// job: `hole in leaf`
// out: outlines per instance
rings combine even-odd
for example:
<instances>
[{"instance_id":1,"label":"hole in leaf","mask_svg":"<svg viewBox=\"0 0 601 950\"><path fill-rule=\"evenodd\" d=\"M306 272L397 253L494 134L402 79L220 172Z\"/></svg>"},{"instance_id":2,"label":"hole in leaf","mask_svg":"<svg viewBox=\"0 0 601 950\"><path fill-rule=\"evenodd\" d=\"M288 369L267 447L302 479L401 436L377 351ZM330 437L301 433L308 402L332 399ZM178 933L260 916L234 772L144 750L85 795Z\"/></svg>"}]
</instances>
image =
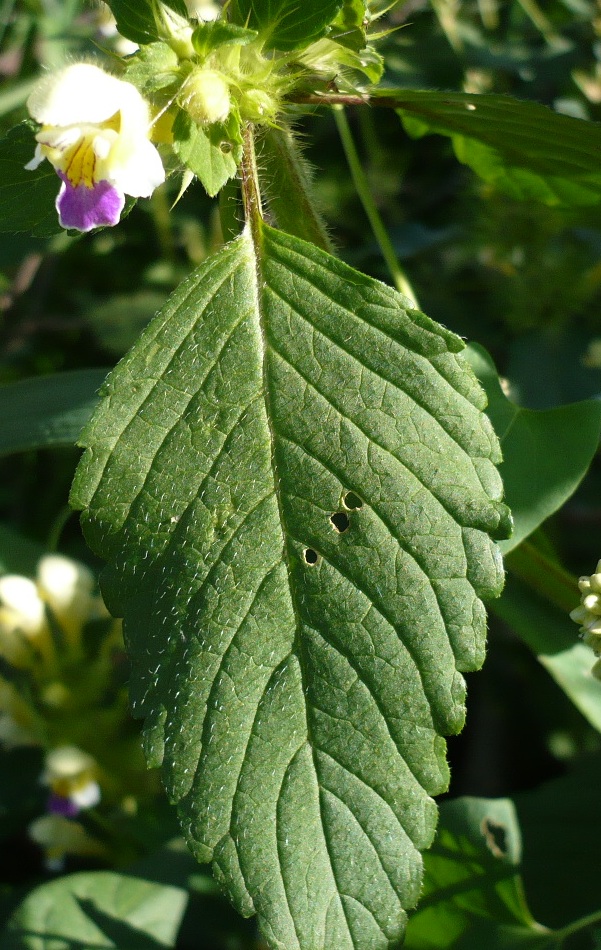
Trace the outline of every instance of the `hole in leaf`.
<instances>
[{"instance_id":1,"label":"hole in leaf","mask_svg":"<svg viewBox=\"0 0 601 950\"><path fill-rule=\"evenodd\" d=\"M343 499L343 503L345 507L349 510L357 510L363 508L363 501L354 492L350 491L344 495Z\"/></svg>"},{"instance_id":2,"label":"hole in leaf","mask_svg":"<svg viewBox=\"0 0 601 950\"><path fill-rule=\"evenodd\" d=\"M226 140L224 140L219 143L219 148L222 154L230 154L233 149L232 143Z\"/></svg>"},{"instance_id":3,"label":"hole in leaf","mask_svg":"<svg viewBox=\"0 0 601 950\"><path fill-rule=\"evenodd\" d=\"M350 522L348 515L343 512L336 512L331 515L330 520L333 526L339 533L343 533L349 528Z\"/></svg>"},{"instance_id":4,"label":"hole in leaf","mask_svg":"<svg viewBox=\"0 0 601 950\"><path fill-rule=\"evenodd\" d=\"M487 846L493 855L498 858L504 857L508 854L507 834L507 830L505 826L492 820L493 819L487 817L482 820L481 829L486 841Z\"/></svg>"},{"instance_id":5,"label":"hole in leaf","mask_svg":"<svg viewBox=\"0 0 601 950\"><path fill-rule=\"evenodd\" d=\"M305 563L312 566L316 564L318 560L318 555L316 551L310 548L306 548L303 552L303 556Z\"/></svg>"}]
</instances>

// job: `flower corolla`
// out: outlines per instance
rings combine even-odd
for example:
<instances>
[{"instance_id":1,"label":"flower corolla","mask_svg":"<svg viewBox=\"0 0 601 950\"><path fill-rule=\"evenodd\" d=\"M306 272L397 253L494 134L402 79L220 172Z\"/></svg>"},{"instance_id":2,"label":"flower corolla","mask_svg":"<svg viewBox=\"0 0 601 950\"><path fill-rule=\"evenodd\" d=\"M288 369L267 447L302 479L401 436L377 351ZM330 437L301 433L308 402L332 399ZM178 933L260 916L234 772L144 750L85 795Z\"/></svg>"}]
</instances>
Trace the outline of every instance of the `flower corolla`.
<instances>
[{"instance_id":1,"label":"flower corolla","mask_svg":"<svg viewBox=\"0 0 601 950\"><path fill-rule=\"evenodd\" d=\"M62 746L49 752L46 757L45 769L40 781L50 788L51 794L47 809L53 814L59 814L68 818L73 817L83 810L95 807L101 801L101 789L96 779L97 767L96 762L91 756L74 746Z\"/></svg>"},{"instance_id":2,"label":"flower corolla","mask_svg":"<svg viewBox=\"0 0 601 950\"><path fill-rule=\"evenodd\" d=\"M43 78L34 89L27 102L29 113L42 126L36 137L37 144L35 155L25 168L33 171L45 158L52 164L62 182L56 203L61 226L86 232L98 226L118 224L126 196L148 197L166 177L158 151L150 141L151 118L148 104L133 84L114 77L91 63L71 64Z\"/></svg>"},{"instance_id":3,"label":"flower corolla","mask_svg":"<svg viewBox=\"0 0 601 950\"><path fill-rule=\"evenodd\" d=\"M51 643L46 620L44 604L40 597L36 584L28 578L18 575L4 575L0 580L0 655L14 666L29 666L37 653L48 659L51 652Z\"/></svg>"}]
</instances>

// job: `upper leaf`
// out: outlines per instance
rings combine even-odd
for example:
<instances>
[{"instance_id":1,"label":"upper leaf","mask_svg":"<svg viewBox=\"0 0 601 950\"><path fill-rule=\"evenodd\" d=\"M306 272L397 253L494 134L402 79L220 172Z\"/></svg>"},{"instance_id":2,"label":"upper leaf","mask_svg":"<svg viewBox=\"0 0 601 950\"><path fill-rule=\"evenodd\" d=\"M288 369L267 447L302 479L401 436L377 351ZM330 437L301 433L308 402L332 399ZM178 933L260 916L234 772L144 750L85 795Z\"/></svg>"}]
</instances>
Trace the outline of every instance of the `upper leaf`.
<instances>
[{"instance_id":1,"label":"upper leaf","mask_svg":"<svg viewBox=\"0 0 601 950\"><path fill-rule=\"evenodd\" d=\"M185 0L142 0L107 0L116 20L118 29L121 34L136 43L147 44L161 38L161 32L157 27L157 14L161 6L172 11L178 16L187 19L188 15Z\"/></svg>"},{"instance_id":2,"label":"upper leaf","mask_svg":"<svg viewBox=\"0 0 601 950\"><path fill-rule=\"evenodd\" d=\"M459 353L464 343L417 311L408 311L405 298L302 241L264 227L257 245L247 233L200 267L181 287L106 383L103 400L83 438L87 447L72 493L91 546L109 562L102 587L112 612L125 615L125 634L132 657L132 698L135 712L146 717L146 747L151 764L163 762L164 778L196 856L213 866L239 910L257 914L270 944L288 950L384 950L401 937L406 909L417 901L421 876L420 851L432 841L436 811L430 796L446 789L448 778L442 735L459 731L464 720L464 672L482 663L486 617L479 597L500 592L502 567L486 532L504 533L508 526L494 463L500 459L496 437L485 415L483 394Z\"/></svg>"},{"instance_id":3,"label":"upper leaf","mask_svg":"<svg viewBox=\"0 0 601 950\"><path fill-rule=\"evenodd\" d=\"M304 47L325 33L327 27L333 21L343 4L343 0L303 0L302 4L290 0L233 0L231 7L231 14L234 21L241 25L258 31L267 48L286 51Z\"/></svg>"},{"instance_id":4,"label":"upper leaf","mask_svg":"<svg viewBox=\"0 0 601 950\"><path fill-rule=\"evenodd\" d=\"M601 167L599 160L601 145L601 124L589 122L553 112L540 104L497 95L482 95L424 90L378 90L372 95L385 98L396 107L408 132L415 137L435 133L451 137L457 158L473 168L481 177L512 197L537 200L549 205L566 206L592 205L601 202Z\"/></svg>"}]
</instances>

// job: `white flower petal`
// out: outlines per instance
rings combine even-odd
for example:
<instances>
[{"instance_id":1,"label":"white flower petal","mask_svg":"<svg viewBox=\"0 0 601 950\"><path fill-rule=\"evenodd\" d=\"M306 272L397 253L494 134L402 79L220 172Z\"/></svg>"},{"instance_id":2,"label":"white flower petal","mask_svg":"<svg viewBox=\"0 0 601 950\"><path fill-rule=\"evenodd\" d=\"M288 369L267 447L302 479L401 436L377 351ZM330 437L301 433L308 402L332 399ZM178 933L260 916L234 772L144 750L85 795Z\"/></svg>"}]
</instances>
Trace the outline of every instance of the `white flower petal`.
<instances>
[{"instance_id":1,"label":"white flower petal","mask_svg":"<svg viewBox=\"0 0 601 950\"><path fill-rule=\"evenodd\" d=\"M146 102L132 84L118 79L93 64L80 63L70 65L55 73L47 75L36 85L27 102L28 109L33 118L44 125L67 126L82 123L94 124L106 121L120 111L128 114L129 122L141 128L148 126L149 112Z\"/></svg>"},{"instance_id":2,"label":"white flower petal","mask_svg":"<svg viewBox=\"0 0 601 950\"><path fill-rule=\"evenodd\" d=\"M25 633L37 633L44 624L45 617L44 604L39 596L37 588L33 581L20 575L6 575L0 579L0 602L14 614L14 623Z\"/></svg>"},{"instance_id":3,"label":"white flower petal","mask_svg":"<svg viewBox=\"0 0 601 950\"><path fill-rule=\"evenodd\" d=\"M38 143L35 150L34 157L24 166L25 170L34 170L38 168L41 163L45 160L45 156L42 151L40 144Z\"/></svg>"},{"instance_id":4,"label":"white flower petal","mask_svg":"<svg viewBox=\"0 0 601 950\"><path fill-rule=\"evenodd\" d=\"M156 188L165 181L165 172L157 149L146 138L133 141L123 139L114 148L106 165L110 167L108 180L126 194L135 197L149 197Z\"/></svg>"}]
</instances>

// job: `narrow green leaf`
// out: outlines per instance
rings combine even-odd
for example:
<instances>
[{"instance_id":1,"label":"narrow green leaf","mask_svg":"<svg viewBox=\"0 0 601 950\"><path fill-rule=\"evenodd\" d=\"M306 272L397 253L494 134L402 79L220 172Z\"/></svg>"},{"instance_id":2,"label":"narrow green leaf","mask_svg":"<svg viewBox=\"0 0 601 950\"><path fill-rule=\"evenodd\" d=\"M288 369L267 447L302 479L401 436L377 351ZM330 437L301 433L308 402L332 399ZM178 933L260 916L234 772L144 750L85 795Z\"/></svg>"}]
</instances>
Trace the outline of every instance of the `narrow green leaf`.
<instances>
[{"instance_id":1,"label":"narrow green leaf","mask_svg":"<svg viewBox=\"0 0 601 950\"><path fill-rule=\"evenodd\" d=\"M32 123L24 122L14 128L0 139L0 232L27 232L36 237L48 237L61 231L54 203L60 187L60 182L54 170L48 162L44 162L34 171L26 170L25 166L33 157L35 149L35 128Z\"/></svg>"},{"instance_id":2,"label":"narrow green leaf","mask_svg":"<svg viewBox=\"0 0 601 950\"><path fill-rule=\"evenodd\" d=\"M157 27L157 12L161 6L172 11L178 16L187 19L188 15L185 0L141 0L107 0L117 22L117 28L122 35L136 43L147 44L162 38Z\"/></svg>"},{"instance_id":3,"label":"narrow green leaf","mask_svg":"<svg viewBox=\"0 0 601 950\"><path fill-rule=\"evenodd\" d=\"M232 17L238 24L258 31L267 48L285 51L304 48L312 41L323 35L343 5L343 0L304 0L303 4L288 0L233 0L231 7Z\"/></svg>"},{"instance_id":4,"label":"narrow green leaf","mask_svg":"<svg viewBox=\"0 0 601 950\"><path fill-rule=\"evenodd\" d=\"M72 491L90 543L109 562L102 587L112 612L125 615L125 633L133 664L131 687L134 711L145 718L148 761L163 765L164 778L196 856L209 862L241 913L257 913L269 944L290 949L384 950L400 938L406 914L420 894L421 851L432 840L437 812L430 797L447 788L448 774L442 735L459 731L464 721L464 672L481 666L486 622L480 597L499 594L502 567L486 532L503 535L509 525L494 464L499 458L496 437L483 411L484 397L462 356L463 342L416 311L407 311L405 298L302 241L265 227L257 246L247 233L204 264L185 282L106 383L103 400L83 438L87 448Z\"/></svg>"},{"instance_id":5,"label":"narrow green leaf","mask_svg":"<svg viewBox=\"0 0 601 950\"><path fill-rule=\"evenodd\" d=\"M407 131L415 137L435 133L450 137L458 159L471 167L486 181L515 198L533 199L549 205L564 206L594 205L601 201L601 167L598 159L601 146L601 124L589 122L553 112L540 104L497 95L482 95L424 90L391 90L377 89L371 94L375 97L383 97L396 108Z\"/></svg>"},{"instance_id":6,"label":"narrow green leaf","mask_svg":"<svg viewBox=\"0 0 601 950\"><path fill-rule=\"evenodd\" d=\"M90 369L73 371L25 380L0 387L0 456L30 449L51 446L75 445L84 426L88 421L97 402L97 393L107 374L108 369Z\"/></svg>"},{"instance_id":7,"label":"narrow green leaf","mask_svg":"<svg viewBox=\"0 0 601 950\"><path fill-rule=\"evenodd\" d=\"M154 883L144 879L111 871L97 871L70 875L42 885L31 892L10 919L2 938L2 950L46 950L50 947L123 948L129 950L159 950L173 947L188 898L186 891L178 887Z\"/></svg>"},{"instance_id":8,"label":"narrow green leaf","mask_svg":"<svg viewBox=\"0 0 601 950\"><path fill-rule=\"evenodd\" d=\"M311 172L288 128L266 128L258 141L258 159L262 172L262 182L267 198L269 209L280 229L315 244L328 252L332 247L324 224L311 197Z\"/></svg>"},{"instance_id":9,"label":"narrow green leaf","mask_svg":"<svg viewBox=\"0 0 601 950\"><path fill-rule=\"evenodd\" d=\"M209 195L214 197L227 181L236 175L238 162L241 156L241 139L237 128L226 128L220 124L216 124L206 132L194 123L188 115L180 110L174 122L173 131L174 138L173 147L176 153L191 171L197 176Z\"/></svg>"},{"instance_id":10,"label":"narrow green leaf","mask_svg":"<svg viewBox=\"0 0 601 950\"><path fill-rule=\"evenodd\" d=\"M601 429L601 400L588 400L547 410L531 410L520 407L507 398L501 389L497 373L489 354L479 346L471 345L465 353L488 396L488 413L502 446L503 462L500 468L505 488L505 497L514 517L514 531L509 540L500 543L504 555L512 550L564 504L580 484L598 448Z\"/></svg>"}]
</instances>

